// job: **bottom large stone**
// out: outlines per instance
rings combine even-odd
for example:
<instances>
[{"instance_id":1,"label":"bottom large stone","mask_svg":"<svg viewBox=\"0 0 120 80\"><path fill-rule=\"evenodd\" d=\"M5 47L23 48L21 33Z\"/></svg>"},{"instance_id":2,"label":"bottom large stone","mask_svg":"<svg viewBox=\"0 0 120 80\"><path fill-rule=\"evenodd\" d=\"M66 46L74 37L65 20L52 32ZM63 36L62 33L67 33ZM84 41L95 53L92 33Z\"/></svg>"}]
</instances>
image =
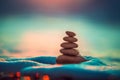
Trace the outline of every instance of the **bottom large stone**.
<instances>
[{"instance_id":1,"label":"bottom large stone","mask_svg":"<svg viewBox=\"0 0 120 80\"><path fill-rule=\"evenodd\" d=\"M65 55L62 55L58 56L58 57L56 61L58 64L73 64L80 63L86 61L82 56L69 56Z\"/></svg>"}]
</instances>

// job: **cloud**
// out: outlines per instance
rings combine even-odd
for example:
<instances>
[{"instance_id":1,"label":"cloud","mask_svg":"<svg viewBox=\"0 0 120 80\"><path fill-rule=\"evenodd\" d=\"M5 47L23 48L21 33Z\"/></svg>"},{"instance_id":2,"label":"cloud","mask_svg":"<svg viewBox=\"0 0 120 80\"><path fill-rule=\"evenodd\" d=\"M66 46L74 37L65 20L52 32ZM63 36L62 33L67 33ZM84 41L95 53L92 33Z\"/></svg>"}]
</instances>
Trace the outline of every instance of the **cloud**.
<instances>
[{"instance_id":1,"label":"cloud","mask_svg":"<svg viewBox=\"0 0 120 80\"><path fill-rule=\"evenodd\" d=\"M3 56L12 56L14 54L18 54L22 53L22 50L17 49L15 48L16 46L13 47L13 45L9 45L6 43L8 45L4 45L0 47L0 55Z\"/></svg>"},{"instance_id":2,"label":"cloud","mask_svg":"<svg viewBox=\"0 0 120 80\"><path fill-rule=\"evenodd\" d=\"M0 54L4 53L3 52L2 48L1 50L0 48Z\"/></svg>"},{"instance_id":3,"label":"cloud","mask_svg":"<svg viewBox=\"0 0 120 80\"><path fill-rule=\"evenodd\" d=\"M32 13L36 13L40 12L38 13L49 14L56 14L60 15L60 13L66 14L64 13L76 15L77 13L80 16L81 15L89 17L90 19L97 20L102 22L106 21L106 22L108 21L110 23L119 23L120 21L120 14L119 16L120 12L119 7L120 7L119 2L119 0L51 0L49 3L49 0L24 0L26 1L20 0L5 0L0 2L0 10L1 14L17 14Z\"/></svg>"}]
</instances>

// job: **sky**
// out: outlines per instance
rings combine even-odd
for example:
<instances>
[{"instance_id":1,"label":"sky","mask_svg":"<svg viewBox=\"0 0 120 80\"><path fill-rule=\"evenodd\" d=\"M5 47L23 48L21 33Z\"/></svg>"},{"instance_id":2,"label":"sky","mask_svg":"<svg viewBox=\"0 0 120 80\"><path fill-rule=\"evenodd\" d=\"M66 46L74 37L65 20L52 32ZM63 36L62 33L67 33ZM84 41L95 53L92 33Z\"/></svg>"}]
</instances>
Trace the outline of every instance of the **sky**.
<instances>
[{"instance_id":1,"label":"sky","mask_svg":"<svg viewBox=\"0 0 120 80\"><path fill-rule=\"evenodd\" d=\"M14 56L17 57L38 56L56 56L60 55L59 49L61 49L60 45L63 41L62 38L67 35L65 35L65 31L69 30L72 31L76 32L77 36L76 36L79 40L77 43L79 44L79 48L78 48L82 56L83 55L89 55L102 57L104 56L113 57L119 57L118 55L120 51L120 40L119 36L120 29L119 31L120 25L120 9L120 4L119 0L1 0L0 5L0 55Z\"/></svg>"},{"instance_id":2,"label":"sky","mask_svg":"<svg viewBox=\"0 0 120 80\"><path fill-rule=\"evenodd\" d=\"M70 15L71 17L71 14L75 16L76 15L80 16L80 15L88 17L91 19L100 21L102 22L107 20L110 23L119 23L120 19L120 9L119 11L120 7L120 1L118 0L1 0L0 5L0 12L1 16L6 15L8 15L12 14L10 15L21 14L25 14L25 13L27 14L34 13L50 15L60 15L58 16L62 15L62 16L66 14L66 15Z\"/></svg>"}]
</instances>

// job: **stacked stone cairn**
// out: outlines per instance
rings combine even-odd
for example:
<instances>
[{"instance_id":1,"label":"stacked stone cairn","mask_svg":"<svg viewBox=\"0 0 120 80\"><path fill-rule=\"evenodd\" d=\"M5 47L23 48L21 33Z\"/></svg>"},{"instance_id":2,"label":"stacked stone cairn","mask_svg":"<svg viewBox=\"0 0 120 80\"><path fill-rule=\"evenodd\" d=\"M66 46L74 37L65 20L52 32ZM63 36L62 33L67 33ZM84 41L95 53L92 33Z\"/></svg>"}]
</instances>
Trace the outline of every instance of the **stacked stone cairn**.
<instances>
[{"instance_id":1,"label":"stacked stone cairn","mask_svg":"<svg viewBox=\"0 0 120 80\"><path fill-rule=\"evenodd\" d=\"M66 34L69 35L63 38L64 41L66 41L61 44L62 49L59 51L63 54L59 56L58 56L56 60L57 64L73 64L80 63L86 61L79 53L80 52L76 49L74 49L78 47L78 44L74 43L78 41L77 38L73 37L77 35L75 33L70 31L66 31Z\"/></svg>"}]
</instances>

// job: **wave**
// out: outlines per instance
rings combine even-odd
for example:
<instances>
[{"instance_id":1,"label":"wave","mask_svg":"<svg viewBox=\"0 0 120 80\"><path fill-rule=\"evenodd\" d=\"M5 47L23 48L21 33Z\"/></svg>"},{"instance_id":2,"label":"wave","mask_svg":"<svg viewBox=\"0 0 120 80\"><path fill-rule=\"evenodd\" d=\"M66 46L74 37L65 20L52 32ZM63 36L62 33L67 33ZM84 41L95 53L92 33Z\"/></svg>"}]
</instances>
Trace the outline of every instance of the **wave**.
<instances>
[{"instance_id":1,"label":"wave","mask_svg":"<svg viewBox=\"0 0 120 80\"><path fill-rule=\"evenodd\" d=\"M19 71L24 75L31 75L36 73L40 73L40 75L48 74L50 76L51 80L65 80L65 78L71 80L109 80L107 79L111 77L111 76L115 78L119 78L120 80L120 70L112 66L110 66L107 64L106 64L99 59L100 58L96 58L89 56L84 56L88 61L78 64L70 64L60 65L56 64L56 57L52 57L48 56L49 57L43 56L39 56L41 57L22 58L6 58L5 61L1 61L0 64L0 72L14 72Z\"/></svg>"}]
</instances>

